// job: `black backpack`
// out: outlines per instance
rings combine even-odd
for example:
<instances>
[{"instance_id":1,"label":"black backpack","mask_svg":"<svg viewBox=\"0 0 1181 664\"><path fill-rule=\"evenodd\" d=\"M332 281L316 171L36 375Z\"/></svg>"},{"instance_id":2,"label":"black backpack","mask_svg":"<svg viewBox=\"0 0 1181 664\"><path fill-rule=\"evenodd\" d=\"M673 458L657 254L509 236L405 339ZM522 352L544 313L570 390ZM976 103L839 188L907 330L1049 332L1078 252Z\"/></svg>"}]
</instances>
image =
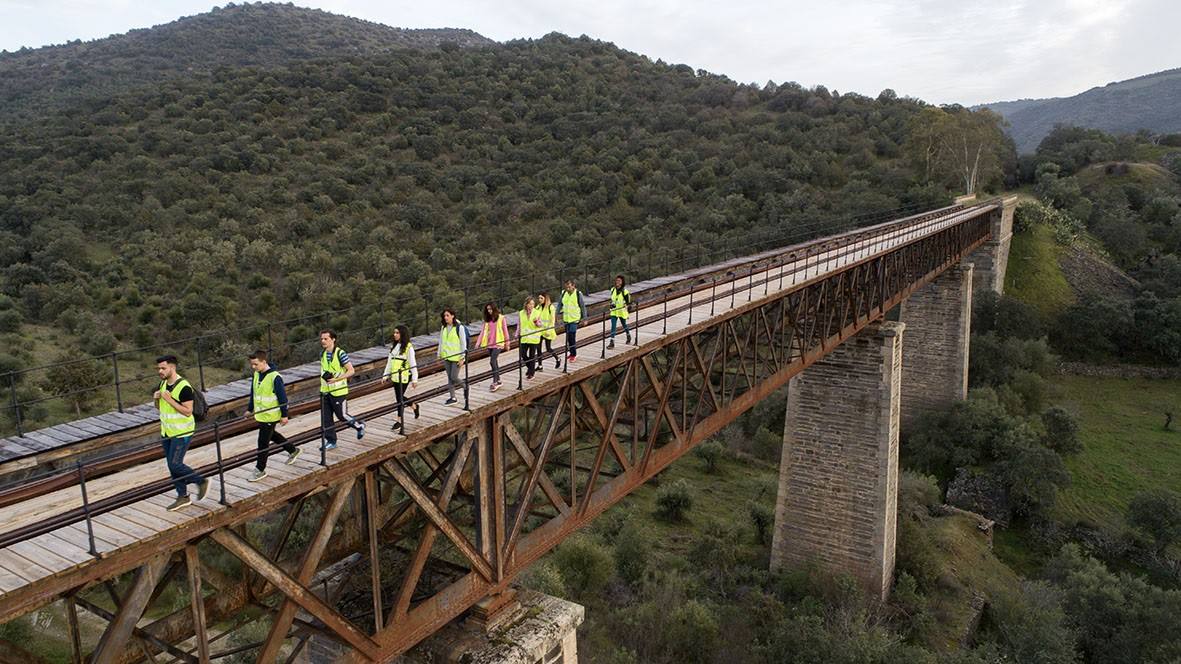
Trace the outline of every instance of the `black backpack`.
<instances>
[{"instance_id":1,"label":"black backpack","mask_svg":"<svg viewBox=\"0 0 1181 664\"><path fill-rule=\"evenodd\" d=\"M190 383L189 386L194 394L192 415L197 422L202 422L206 420L208 413L208 406L202 391L198 389ZM167 389L166 381L162 381L160 389L162 390Z\"/></svg>"},{"instance_id":2,"label":"black backpack","mask_svg":"<svg viewBox=\"0 0 1181 664\"><path fill-rule=\"evenodd\" d=\"M202 422L206 420L208 413L208 406L204 395L202 391L194 387L190 386L193 392L193 409L192 413L195 421Z\"/></svg>"}]
</instances>

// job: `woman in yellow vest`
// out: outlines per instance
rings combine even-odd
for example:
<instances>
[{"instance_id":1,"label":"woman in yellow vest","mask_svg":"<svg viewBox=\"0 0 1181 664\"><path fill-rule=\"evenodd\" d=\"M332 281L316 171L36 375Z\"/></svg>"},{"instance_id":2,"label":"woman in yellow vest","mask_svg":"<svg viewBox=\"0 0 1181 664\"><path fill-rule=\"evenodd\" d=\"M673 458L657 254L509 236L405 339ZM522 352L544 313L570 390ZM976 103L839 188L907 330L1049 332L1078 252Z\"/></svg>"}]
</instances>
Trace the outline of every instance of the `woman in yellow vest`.
<instances>
[{"instance_id":1,"label":"woman in yellow vest","mask_svg":"<svg viewBox=\"0 0 1181 664\"><path fill-rule=\"evenodd\" d=\"M614 348L614 340L616 333L617 321L622 324L622 328L626 336L626 343L631 344L631 337L627 322L631 300L630 293L626 287L623 275L617 275L613 286L610 290L611 308L610 312L611 326L608 349Z\"/></svg>"},{"instance_id":2,"label":"woman in yellow vest","mask_svg":"<svg viewBox=\"0 0 1181 664\"><path fill-rule=\"evenodd\" d=\"M392 383L398 408L396 421L391 428L395 430L402 429L407 383L413 388L417 386L418 374L415 352L407 326L399 325L394 328L391 337L392 346L389 352L387 364L381 378L383 383L388 380ZM419 406L416 402L412 406L415 419L419 418Z\"/></svg>"},{"instance_id":3,"label":"woman in yellow vest","mask_svg":"<svg viewBox=\"0 0 1181 664\"><path fill-rule=\"evenodd\" d=\"M535 372L535 365L538 364L540 349L542 325L540 311L536 308L534 299L530 297L525 300L524 309L518 313L518 331L521 354L526 366L526 379L533 379Z\"/></svg>"},{"instance_id":4,"label":"woman in yellow vest","mask_svg":"<svg viewBox=\"0 0 1181 664\"><path fill-rule=\"evenodd\" d=\"M454 311L450 308L445 308L441 315L442 325L439 332L438 357L443 361L447 382L449 397L444 403L448 405L456 403L455 386L460 385L459 372L465 362L468 343L468 331L465 325L459 322Z\"/></svg>"},{"instance_id":5,"label":"woman in yellow vest","mask_svg":"<svg viewBox=\"0 0 1181 664\"><path fill-rule=\"evenodd\" d=\"M541 335L541 341L544 346L544 351L539 347L537 366L537 372L543 371L545 356L552 356L555 362L554 369L562 367L558 352L554 350L553 342L556 337L556 307L548 292L543 291L538 296L538 308L543 329Z\"/></svg>"},{"instance_id":6,"label":"woman in yellow vest","mask_svg":"<svg viewBox=\"0 0 1181 664\"><path fill-rule=\"evenodd\" d=\"M498 361L499 352L510 350L510 345L506 318L499 311L495 304L487 303L483 310L484 324L477 342L477 348L488 348L492 375L491 391L497 391L501 386Z\"/></svg>"}]
</instances>

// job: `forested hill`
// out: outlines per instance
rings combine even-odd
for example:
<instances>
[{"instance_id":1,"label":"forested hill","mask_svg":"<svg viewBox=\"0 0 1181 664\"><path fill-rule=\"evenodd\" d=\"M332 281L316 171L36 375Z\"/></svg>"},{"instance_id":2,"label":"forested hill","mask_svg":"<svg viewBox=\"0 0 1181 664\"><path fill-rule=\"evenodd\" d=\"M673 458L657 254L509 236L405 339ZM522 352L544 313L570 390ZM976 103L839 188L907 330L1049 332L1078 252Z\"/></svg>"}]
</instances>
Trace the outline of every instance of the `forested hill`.
<instances>
[{"instance_id":1,"label":"forested hill","mask_svg":"<svg viewBox=\"0 0 1181 664\"><path fill-rule=\"evenodd\" d=\"M422 321L422 301L459 304L461 284L535 275L539 286L554 286L561 266L640 260L660 249L696 252L723 237L732 242L753 232L825 232L820 222L835 216L950 200L943 182L921 185L903 148L922 105L884 93L879 100L787 84L760 88L650 60L600 41L555 36L479 49L398 50L383 54L306 61L279 68L223 68L208 78L175 77L97 102L85 112L52 109L32 119L0 118L0 284L0 322L10 331L21 318L67 330L91 351L164 341L191 332L398 298L415 298L415 319ZM371 320L333 319L336 326L376 325L376 312Z\"/></svg>"},{"instance_id":2,"label":"forested hill","mask_svg":"<svg viewBox=\"0 0 1181 664\"><path fill-rule=\"evenodd\" d=\"M1112 133L1133 133L1143 128L1156 133L1181 133L1181 67L1098 87L1071 97L1001 102L981 105L1000 113L1010 124L1010 132L1021 153L1032 153L1045 136L1058 124L1098 129Z\"/></svg>"},{"instance_id":3,"label":"forested hill","mask_svg":"<svg viewBox=\"0 0 1181 664\"><path fill-rule=\"evenodd\" d=\"M460 46L483 46L497 43L467 29L401 29L318 10L270 3L231 5L162 25L87 42L73 41L67 44L0 54L0 114L38 112L44 105L99 97L175 76L206 76L220 67L273 67L315 58L371 54L406 48L434 48L448 43Z\"/></svg>"}]
</instances>

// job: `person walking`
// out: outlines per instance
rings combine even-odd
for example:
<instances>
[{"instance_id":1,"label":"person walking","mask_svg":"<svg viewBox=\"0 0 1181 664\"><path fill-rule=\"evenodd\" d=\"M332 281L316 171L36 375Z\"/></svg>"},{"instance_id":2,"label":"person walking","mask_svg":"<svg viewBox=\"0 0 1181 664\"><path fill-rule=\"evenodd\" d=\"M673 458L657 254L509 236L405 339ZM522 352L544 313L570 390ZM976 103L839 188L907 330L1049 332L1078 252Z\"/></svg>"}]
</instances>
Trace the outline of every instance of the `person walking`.
<instances>
[{"instance_id":1,"label":"person walking","mask_svg":"<svg viewBox=\"0 0 1181 664\"><path fill-rule=\"evenodd\" d=\"M631 344L631 335L628 327L629 307L631 303L631 295L626 287L623 275L619 275L615 277L613 286L610 290L611 308L610 313L611 325L609 341L607 348L612 350L615 346L614 341L616 334L617 322L621 323L626 339L627 344Z\"/></svg>"},{"instance_id":2,"label":"person walking","mask_svg":"<svg viewBox=\"0 0 1181 664\"><path fill-rule=\"evenodd\" d=\"M332 329L325 329L320 332L320 343L323 350L320 356L320 366L321 370L320 389L322 402L321 419L323 450L334 449L337 444L337 436L334 426L334 416L356 430L358 440L364 437L365 423L346 414L345 402L348 391L348 379L355 374L355 370L347 353L336 345L337 335Z\"/></svg>"},{"instance_id":3,"label":"person walking","mask_svg":"<svg viewBox=\"0 0 1181 664\"><path fill-rule=\"evenodd\" d=\"M494 303L485 304L483 311L484 324L480 335L477 341L477 348L488 348L492 375L491 391L496 392L501 386L498 361L499 352L510 350L510 345L506 320Z\"/></svg>"},{"instance_id":4,"label":"person walking","mask_svg":"<svg viewBox=\"0 0 1181 664\"><path fill-rule=\"evenodd\" d=\"M568 362L575 362L577 358L577 344L576 340L578 325L587 316L582 292L576 289L575 283L571 278L564 283L565 288L558 304L557 312L563 321L566 337L566 349Z\"/></svg>"},{"instance_id":5,"label":"person walking","mask_svg":"<svg viewBox=\"0 0 1181 664\"><path fill-rule=\"evenodd\" d=\"M518 314L518 332L521 355L526 367L526 379L532 379L535 374L535 366L540 363L540 349L542 325L540 312L536 307L534 298L528 297L524 304L524 308Z\"/></svg>"},{"instance_id":6,"label":"person walking","mask_svg":"<svg viewBox=\"0 0 1181 664\"><path fill-rule=\"evenodd\" d=\"M252 414L258 425L258 429L256 470L248 479L254 483L268 476L266 471L268 456L267 452L272 441L283 446L287 454L286 464L292 464L300 454L300 450L286 440L284 436L276 430L276 426L285 426L288 422L288 401L282 376L270 366L267 353L263 350L256 350L248 356L253 371L250 398L247 404L247 413Z\"/></svg>"},{"instance_id":7,"label":"person walking","mask_svg":"<svg viewBox=\"0 0 1181 664\"><path fill-rule=\"evenodd\" d=\"M544 370L544 357L553 355L555 369L561 368L561 361L557 352L553 346L553 342L556 337L556 307L548 292L541 292L538 296L538 309L540 313L540 319L543 329L541 333L541 342L545 348L544 352L540 352L536 368L539 372Z\"/></svg>"},{"instance_id":8,"label":"person walking","mask_svg":"<svg viewBox=\"0 0 1181 664\"><path fill-rule=\"evenodd\" d=\"M195 392L189 382L177 373L178 359L173 355L165 355L157 358L156 367L161 383L153 394L159 413L163 449L167 466L178 498L166 508L170 511L175 511L192 504L192 499L188 496L187 487L190 483L198 486L197 500L203 499L208 491L210 481L184 463L184 458L196 428L194 413Z\"/></svg>"},{"instance_id":9,"label":"person walking","mask_svg":"<svg viewBox=\"0 0 1181 664\"><path fill-rule=\"evenodd\" d=\"M412 388L417 387L418 373L415 352L407 326L398 324L393 330L391 339L392 343L386 367L381 378L382 382L390 381L393 385L397 407L397 419L391 428L396 431L400 429L404 431L404 409L407 384ZM419 418L419 406L416 402L412 407L415 419Z\"/></svg>"},{"instance_id":10,"label":"person walking","mask_svg":"<svg viewBox=\"0 0 1181 664\"><path fill-rule=\"evenodd\" d=\"M445 308L440 316L442 324L439 332L438 357L443 361L446 377L449 397L444 403L448 405L456 403L455 387L461 384L459 377L459 372L465 362L467 349L469 341L467 327L459 322L454 311L450 308Z\"/></svg>"}]
</instances>

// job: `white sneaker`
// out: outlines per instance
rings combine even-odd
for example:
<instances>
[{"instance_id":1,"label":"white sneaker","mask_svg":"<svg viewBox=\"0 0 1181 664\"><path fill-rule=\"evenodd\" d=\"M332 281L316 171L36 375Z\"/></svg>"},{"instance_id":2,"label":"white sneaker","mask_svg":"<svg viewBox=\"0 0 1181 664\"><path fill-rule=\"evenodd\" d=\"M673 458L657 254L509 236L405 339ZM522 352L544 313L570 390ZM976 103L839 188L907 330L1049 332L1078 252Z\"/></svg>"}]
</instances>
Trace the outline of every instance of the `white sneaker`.
<instances>
[{"instance_id":1,"label":"white sneaker","mask_svg":"<svg viewBox=\"0 0 1181 664\"><path fill-rule=\"evenodd\" d=\"M267 472L264 470L260 470L256 468L252 474L247 480L251 482L256 482L268 476Z\"/></svg>"}]
</instances>

